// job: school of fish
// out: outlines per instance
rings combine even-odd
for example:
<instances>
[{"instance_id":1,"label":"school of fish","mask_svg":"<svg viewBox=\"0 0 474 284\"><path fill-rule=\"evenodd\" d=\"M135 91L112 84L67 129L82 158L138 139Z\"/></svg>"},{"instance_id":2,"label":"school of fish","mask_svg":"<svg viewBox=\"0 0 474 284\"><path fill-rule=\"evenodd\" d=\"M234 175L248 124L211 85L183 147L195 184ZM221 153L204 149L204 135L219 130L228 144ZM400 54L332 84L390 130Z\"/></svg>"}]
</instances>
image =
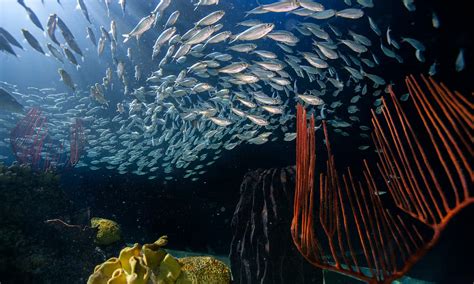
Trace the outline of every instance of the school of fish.
<instances>
[{"instance_id":1,"label":"school of fish","mask_svg":"<svg viewBox=\"0 0 474 284\"><path fill-rule=\"evenodd\" d=\"M84 0L77 0L78 8L85 18L84 36L90 40L88 48L96 48L98 57L108 57L113 67L103 68L104 77L86 88L75 84L85 46L80 46L64 20L54 13L42 22L23 1L18 0L35 26L44 31L44 38L38 39L29 30L21 29L25 40L35 51L50 56L65 66L57 70L60 79L70 91L65 92L50 88L23 87L0 81L2 91L16 97L26 106L43 106L54 138L65 140L68 128L76 117L82 119L86 126L87 145L84 156L77 166L97 170L103 168L155 178L173 179L177 172L195 182L222 155L222 151L234 149L243 143L259 145L278 140L291 141L296 139L294 102L301 103L320 120L326 120L334 132L349 137L348 129L355 129L368 144L370 127L360 121L360 104L370 102L378 113L382 110L381 94L387 91L387 78L376 68L381 62L402 63L401 49L411 50L417 60L424 63L425 44L412 37L397 37L392 34L390 26L379 26L377 19L367 16L366 11L374 7L374 0L342 0L346 8L337 10L312 0L289 0L260 5L255 2L255 8L245 12L245 17L239 22L229 23L227 14L233 12L222 8L218 0L200 0L194 4L194 11L185 6L181 9L171 10L172 0L162 0L129 30L118 30L127 8L127 0L117 0L123 14L115 17L109 11L112 0L103 0L110 20L110 27L96 26ZM24 47L6 29L0 28L0 50L13 56ZM17 111L7 116L0 115L0 134L4 135L24 113ZM291 27L264 20L269 12L280 16L289 15L297 19ZM460 50L455 66L456 71L464 70L464 50ZM194 23L189 22L186 14L199 12L206 15ZM404 0L400 3L410 12L416 11L415 1ZM152 45L142 42L146 33L158 33ZM365 34L346 28L353 26L364 26ZM433 12L433 28L439 28L440 21ZM141 62L138 53L147 52L147 61ZM0 147L8 147L8 137L0 141ZM428 72L435 75L437 66L435 61ZM369 145L360 145L359 150L369 150ZM59 32L63 36L62 44L56 36ZM67 71L67 64L71 64L76 67ZM145 72L150 64L155 70ZM342 99L347 94L351 94L349 99ZM409 98L405 94L401 100Z\"/></svg>"}]
</instances>

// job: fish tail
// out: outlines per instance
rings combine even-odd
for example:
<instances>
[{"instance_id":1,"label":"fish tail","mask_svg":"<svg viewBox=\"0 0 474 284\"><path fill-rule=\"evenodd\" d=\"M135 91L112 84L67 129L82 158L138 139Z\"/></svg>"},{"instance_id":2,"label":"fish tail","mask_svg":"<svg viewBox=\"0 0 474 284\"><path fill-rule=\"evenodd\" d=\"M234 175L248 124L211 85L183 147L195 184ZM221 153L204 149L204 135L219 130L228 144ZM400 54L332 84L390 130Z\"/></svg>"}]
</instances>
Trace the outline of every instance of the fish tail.
<instances>
[{"instance_id":1,"label":"fish tail","mask_svg":"<svg viewBox=\"0 0 474 284\"><path fill-rule=\"evenodd\" d=\"M125 43L130 39L130 35L128 34L123 34L121 35L125 38L124 39L123 43Z\"/></svg>"}]
</instances>

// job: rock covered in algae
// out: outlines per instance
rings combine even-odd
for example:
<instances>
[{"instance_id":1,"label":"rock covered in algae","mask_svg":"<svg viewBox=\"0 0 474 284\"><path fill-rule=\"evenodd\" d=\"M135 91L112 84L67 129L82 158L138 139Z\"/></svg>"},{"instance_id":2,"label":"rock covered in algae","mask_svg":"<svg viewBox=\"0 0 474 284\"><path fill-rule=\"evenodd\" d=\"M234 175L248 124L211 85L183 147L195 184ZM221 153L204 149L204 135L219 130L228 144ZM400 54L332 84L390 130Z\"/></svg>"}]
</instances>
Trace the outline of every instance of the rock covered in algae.
<instances>
[{"instance_id":1,"label":"rock covered in algae","mask_svg":"<svg viewBox=\"0 0 474 284\"><path fill-rule=\"evenodd\" d=\"M112 258L101 264L96 267L93 274L88 279L88 284L179 284L225 284L230 283L230 272L225 264L211 257L187 257L180 259L176 259L165 251L162 247L167 244L167 237L163 236L158 240L151 244L140 245L136 244L132 247L125 247L120 253L118 258Z\"/></svg>"},{"instance_id":2,"label":"rock covered in algae","mask_svg":"<svg viewBox=\"0 0 474 284\"><path fill-rule=\"evenodd\" d=\"M214 258L205 256L207 257L186 257L178 259L178 262L182 265L181 269L184 276L182 283L179 278L176 284L186 284L191 283L195 284L200 283L213 284L217 284L230 283L230 271L228 267L222 262Z\"/></svg>"},{"instance_id":3,"label":"rock covered in algae","mask_svg":"<svg viewBox=\"0 0 474 284\"><path fill-rule=\"evenodd\" d=\"M121 239L121 233L120 226L115 221L107 219L95 217L91 219L91 228L97 228L97 234L95 240L96 243L100 245L109 245L118 241Z\"/></svg>"}]
</instances>

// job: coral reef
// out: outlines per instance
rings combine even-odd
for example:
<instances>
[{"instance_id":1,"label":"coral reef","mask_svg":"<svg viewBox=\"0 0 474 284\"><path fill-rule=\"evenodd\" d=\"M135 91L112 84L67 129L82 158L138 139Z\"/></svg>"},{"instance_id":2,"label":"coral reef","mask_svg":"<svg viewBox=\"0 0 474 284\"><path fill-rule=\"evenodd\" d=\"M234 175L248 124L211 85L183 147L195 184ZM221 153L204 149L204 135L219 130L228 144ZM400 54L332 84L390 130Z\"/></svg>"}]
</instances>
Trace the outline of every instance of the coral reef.
<instances>
[{"instance_id":1,"label":"coral reef","mask_svg":"<svg viewBox=\"0 0 474 284\"><path fill-rule=\"evenodd\" d=\"M99 245L108 245L112 244L121 240L121 233L120 226L115 221L107 219L95 217L91 219L91 228L97 228L97 234L95 238L95 242Z\"/></svg>"},{"instance_id":2,"label":"coral reef","mask_svg":"<svg viewBox=\"0 0 474 284\"><path fill-rule=\"evenodd\" d=\"M0 269L1 281L5 283L83 283L96 262L102 261L104 257L96 249L93 240L96 231L84 230L77 228L69 228L66 231L65 226L45 221L58 218L75 223L84 215L78 211L59 187L59 176L52 172L38 173L25 166L13 165L8 167L0 164L0 198L1 202L0 211Z\"/></svg>"},{"instance_id":3,"label":"coral reef","mask_svg":"<svg viewBox=\"0 0 474 284\"><path fill-rule=\"evenodd\" d=\"M171 283L182 284L197 284L201 283L212 284L221 284L230 283L230 272L225 264L211 257L186 257L178 260L166 252L163 248L168 243L167 236L163 236L152 244L148 244L142 245L136 244L132 247L127 247L121 250L118 258L114 257L95 267L94 272L89 278L87 284L131 283L138 284L142 283L165 284Z\"/></svg>"},{"instance_id":4,"label":"coral reef","mask_svg":"<svg viewBox=\"0 0 474 284\"><path fill-rule=\"evenodd\" d=\"M339 170L333 154L326 122L322 121L327 157L327 169L320 171L316 165L316 150L315 119L313 114L309 119L303 105L297 105L297 130L296 153L297 175L293 220L291 229L294 242L303 256L316 267L342 273L372 284L389 284L406 274L437 245L451 220L462 211L474 204L473 163L472 159L473 107L468 98L457 92L452 92L443 84L422 75L420 81L411 75L404 79L410 95L405 105L399 101L391 85L388 88L389 97L383 98L380 115L372 111L373 140L378 156L377 160L363 159L361 171L351 169ZM449 275L450 283L470 283L473 278L468 276L467 271L460 275ZM397 210L390 209L379 195L385 191ZM462 245L464 254L472 241ZM461 236L455 236L457 242Z\"/></svg>"},{"instance_id":5,"label":"coral reef","mask_svg":"<svg viewBox=\"0 0 474 284\"><path fill-rule=\"evenodd\" d=\"M181 270L183 275L185 275L184 279L188 279L188 282L184 281L178 282L176 283L196 283L217 284L230 283L230 272L227 266L222 262L212 257L185 257L177 260L182 265Z\"/></svg>"},{"instance_id":6,"label":"coral reef","mask_svg":"<svg viewBox=\"0 0 474 284\"><path fill-rule=\"evenodd\" d=\"M312 268L299 253L293 243L290 230L293 210L292 209L295 179L295 171L294 167L279 169L257 170L247 173L241 185L241 197L235 210L232 222L233 237L230 254L232 273L236 283L279 283L283 284L290 283L319 283L323 280L321 270Z\"/></svg>"}]
</instances>

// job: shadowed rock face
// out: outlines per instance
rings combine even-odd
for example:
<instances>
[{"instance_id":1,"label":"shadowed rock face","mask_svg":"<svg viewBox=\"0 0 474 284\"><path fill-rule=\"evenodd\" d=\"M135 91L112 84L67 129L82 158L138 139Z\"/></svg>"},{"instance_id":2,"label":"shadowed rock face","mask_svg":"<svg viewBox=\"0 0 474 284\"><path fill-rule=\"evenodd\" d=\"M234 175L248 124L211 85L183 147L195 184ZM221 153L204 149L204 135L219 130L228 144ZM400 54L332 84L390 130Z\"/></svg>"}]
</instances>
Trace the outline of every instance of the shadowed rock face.
<instances>
[{"instance_id":1,"label":"shadowed rock face","mask_svg":"<svg viewBox=\"0 0 474 284\"><path fill-rule=\"evenodd\" d=\"M90 218L84 210L78 210L59 186L59 176L51 172L40 173L33 171L29 167L16 165L9 167L0 165L0 282L5 283L85 283L90 272L98 262L105 260L106 256L102 251L98 251L93 241L96 232L92 229L77 225L70 227L55 221L60 219L70 224L87 224Z\"/></svg>"},{"instance_id":2,"label":"shadowed rock face","mask_svg":"<svg viewBox=\"0 0 474 284\"><path fill-rule=\"evenodd\" d=\"M290 230L293 208L293 199L295 183L295 167L289 167L281 169L256 170L246 174L240 188L241 196L234 213L232 224L233 237L230 250L231 269L235 283L293 283L297 284L304 283L322 283L322 272L308 263L299 253L293 243Z\"/></svg>"}]
</instances>

